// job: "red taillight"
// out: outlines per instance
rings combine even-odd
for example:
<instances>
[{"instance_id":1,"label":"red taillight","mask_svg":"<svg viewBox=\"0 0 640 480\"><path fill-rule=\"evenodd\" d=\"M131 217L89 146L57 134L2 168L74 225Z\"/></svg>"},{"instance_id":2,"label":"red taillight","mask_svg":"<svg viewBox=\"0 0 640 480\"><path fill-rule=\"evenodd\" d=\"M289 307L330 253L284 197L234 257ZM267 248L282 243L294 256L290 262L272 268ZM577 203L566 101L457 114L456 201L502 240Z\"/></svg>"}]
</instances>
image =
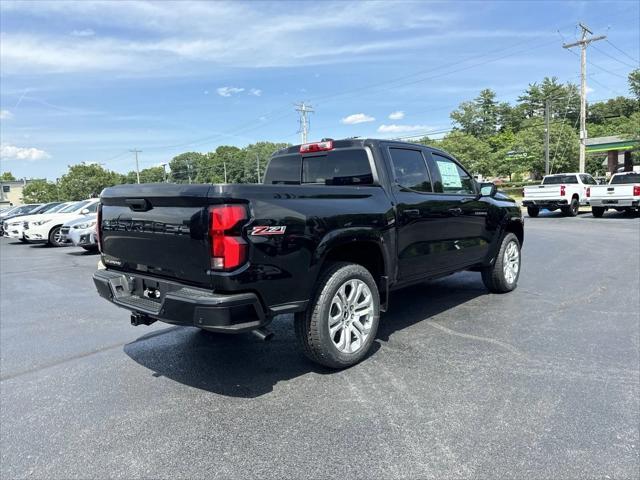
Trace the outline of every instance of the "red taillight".
<instances>
[{"instance_id":1,"label":"red taillight","mask_svg":"<svg viewBox=\"0 0 640 480\"><path fill-rule=\"evenodd\" d=\"M640 196L640 185L634 185L633 190L633 196Z\"/></svg>"},{"instance_id":2,"label":"red taillight","mask_svg":"<svg viewBox=\"0 0 640 480\"><path fill-rule=\"evenodd\" d=\"M306 153L324 151L328 151L333 149L333 140L328 140L326 141L303 144L300 147L300 153Z\"/></svg>"},{"instance_id":3,"label":"red taillight","mask_svg":"<svg viewBox=\"0 0 640 480\"><path fill-rule=\"evenodd\" d=\"M210 216L209 233L211 244L212 268L218 270L227 270L235 268L243 264L246 259L247 244L237 231L233 231L239 222L248 218L244 206L238 205L222 205L209 208Z\"/></svg>"},{"instance_id":4,"label":"red taillight","mask_svg":"<svg viewBox=\"0 0 640 480\"><path fill-rule=\"evenodd\" d=\"M97 213L96 230L96 238L98 246L99 251L101 252L103 251L102 244L102 206L103 205L99 204Z\"/></svg>"},{"instance_id":5,"label":"red taillight","mask_svg":"<svg viewBox=\"0 0 640 480\"><path fill-rule=\"evenodd\" d=\"M560 194L561 196L565 196L566 191L566 187L565 185L561 185L560 188Z\"/></svg>"},{"instance_id":6,"label":"red taillight","mask_svg":"<svg viewBox=\"0 0 640 480\"><path fill-rule=\"evenodd\" d=\"M586 192L586 197L590 197L591 190L590 187L587 187Z\"/></svg>"}]
</instances>

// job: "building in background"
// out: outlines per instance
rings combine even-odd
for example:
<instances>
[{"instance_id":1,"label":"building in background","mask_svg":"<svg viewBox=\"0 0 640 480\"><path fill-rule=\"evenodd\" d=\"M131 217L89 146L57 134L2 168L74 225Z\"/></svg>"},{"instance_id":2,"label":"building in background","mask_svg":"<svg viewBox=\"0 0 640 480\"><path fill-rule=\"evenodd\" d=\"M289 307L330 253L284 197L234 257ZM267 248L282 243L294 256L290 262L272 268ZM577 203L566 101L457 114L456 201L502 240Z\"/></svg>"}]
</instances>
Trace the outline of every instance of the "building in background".
<instances>
[{"instance_id":1,"label":"building in background","mask_svg":"<svg viewBox=\"0 0 640 480\"><path fill-rule=\"evenodd\" d=\"M20 179L22 180L6 181L0 181L0 206L5 206L9 205L18 206L23 204L23 190L26 185L35 180Z\"/></svg>"}]
</instances>

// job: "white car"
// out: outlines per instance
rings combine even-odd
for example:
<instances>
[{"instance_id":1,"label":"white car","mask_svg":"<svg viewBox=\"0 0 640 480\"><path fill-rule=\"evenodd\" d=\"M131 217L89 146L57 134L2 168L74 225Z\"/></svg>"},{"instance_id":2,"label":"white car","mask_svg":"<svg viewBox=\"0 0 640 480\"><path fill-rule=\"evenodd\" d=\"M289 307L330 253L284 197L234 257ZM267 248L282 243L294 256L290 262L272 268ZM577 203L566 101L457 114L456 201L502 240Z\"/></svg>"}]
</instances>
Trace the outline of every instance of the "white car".
<instances>
[{"instance_id":1,"label":"white car","mask_svg":"<svg viewBox=\"0 0 640 480\"><path fill-rule=\"evenodd\" d=\"M608 185L600 185L591 188L591 201L592 213L594 217L601 217L607 209L613 209L630 213L635 211L640 213L640 173L636 172L625 172L615 174L612 176Z\"/></svg>"},{"instance_id":2,"label":"white car","mask_svg":"<svg viewBox=\"0 0 640 480\"><path fill-rule=\"evenodd\" d=\"M36 215L49 214L56 212L76 202L58 203L53 202L41 212L36 214L30 214L11 218L3 222L3 236L14 239L17 239L23 242L26 242L23 231L24 222L33 219Z\"/></svg>"},{"instance_id":3,"label":"white car","mask_svg":"<svg viewBox=\"0 0 640 480\"><path fill-rule=\"evenodd\" d=\"M566 216L577 216L580 205L589 205L591 189L598 184L591 175L582 173L561 173L543 177L542 185L525 187L522 204L526 207L529 217L537 217L541 208L553 211L560 209Z\"/></svg>"},{"instance_id":4,"label":"white car","mask_svg":"<svg viewBox=\"0 0 640 480\"><path fill-rule=\"evenodd\" d=\"M97 213L99 203L99 199L90 199L74 203L64 208L55 213L51 214L36 215L23 223L23 232L25 240L31 243L47 243L52 246L61 246L65 243L61 232L61 228L63 224L69 221L85 217L90 214Z\"/></svg>"},{"instance_id":5,"label":"white car","mask_svg":"<svg viewBox=\"0 0 640 480\"><path fill-rule=\"evenodd\" d=\"M62 226L61 233L63 237L63 241L71 242L74 246L78 246L83 248L88 251L97 251L98 249L96 235L97 214L91 214L84 217L67 222Z\"/></svg>"}]
</instances>

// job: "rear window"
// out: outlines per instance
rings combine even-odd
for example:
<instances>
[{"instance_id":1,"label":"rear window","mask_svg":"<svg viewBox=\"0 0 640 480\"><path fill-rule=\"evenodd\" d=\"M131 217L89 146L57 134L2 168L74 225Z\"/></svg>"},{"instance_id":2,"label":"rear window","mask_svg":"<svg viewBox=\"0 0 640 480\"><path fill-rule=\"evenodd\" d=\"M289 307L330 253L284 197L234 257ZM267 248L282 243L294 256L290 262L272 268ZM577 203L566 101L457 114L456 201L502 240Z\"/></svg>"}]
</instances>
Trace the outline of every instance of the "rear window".
<instances>
[{"instance_id":1,"label":"rear window","mask_svg":"<svg viewBox=\"0 0 640 480\"><path fill-rule=\"evenodd\" d=\"M640 173L634 173L630 174L620 175L613 176L611 180L611 184L629 184L640 183Z\"/></svg>"},{"instance_id":2,"label":"rear window","mask_svg":"<svg viewBox=\"0 0 640 480\"><path fill-rule=\"evenodd\" d=\"M373 177L368 157L364 149L345 149L341 150L330 151L323 155L302 157L302 184L312 183L330 185L369 185L373 183Z\"/></svg>"},{"instance_id":3,"label":"rear window","mask_svg":"<svg viewBox=\"0 0 640 480\"><path fill-rule=\"evenodd\" d=\"M272 158L265 174L264 184L301 184L346 185L370 185L374 182L368 155L364 149L341 149L318 154L302 156L298 154L286 155Z\"/></svg>"},{"instance_id":4,"label":"rear window","mask_svg":"<svg viewBox=\"0 0 640 480\"><path fill-rule=\"evenodd\" d=\"M544 178L542 183L543 185L566 184L577 184L578 182L576 175L555 175L553 176L548 176Z\"/></svg>"},{"instance_id":5,"label":"rear window","mask_svg":"<svg viewBox=\"0 0 640 480\"><path fill-rule=\"evenodd\" d=\"M299 154L292 154L294 155L289 155L274 157L270 160L269 164L266 170L264 181L265 184L300 184L300 172L301 158Z\"/></svg>"}]
</instances>

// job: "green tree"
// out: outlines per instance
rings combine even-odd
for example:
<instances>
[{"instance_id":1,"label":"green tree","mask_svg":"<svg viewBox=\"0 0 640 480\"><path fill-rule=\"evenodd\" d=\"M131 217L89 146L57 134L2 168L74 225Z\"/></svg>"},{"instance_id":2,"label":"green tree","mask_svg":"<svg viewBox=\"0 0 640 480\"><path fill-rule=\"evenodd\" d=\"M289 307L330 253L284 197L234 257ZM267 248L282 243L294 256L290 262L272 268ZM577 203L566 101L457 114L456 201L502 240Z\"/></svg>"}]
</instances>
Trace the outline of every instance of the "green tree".
<instances>
[{"instance_id":1,"label":"green tree","mask_svg":"<svg viewBox=\"0 0 640 480\"><path fill-rule=\"evenodd\" d=\"M104 169L102 166L95 164L77 164L69 167L68 172L60 178L59 187L61 197L70 200L80 200L98 196L104 188L122 183L122 176L115 172Z\"/></svg>"},{"instance_id":2,"label":"green tree","mask_svg":"<svg viewBox=\"0 0 640 480\"><path fill-rule=\"evenodd\" d=\"M487 142L472 135L459 131L452 131L436 144L437 146L450 153L456 158L473 174L489 175L493 173L492 168L492 154L490 146Z\"/></svg>"},{"instance_id":3,"label":"green tree","mask_svg":"<svg viewBox=\"0 0 640 480\"><path fill-rule=\"evenodd\" d=\"M636 100L640 101L640 69L636 69L629 73L628 78L629 88L631 93L635 96Z\"/></svg>"},{"instance_id":4,"label":"green tree","mask_svg":"<svg viewBox=\"0 0 640 480\"><path fill-rule=\"evenodd\" d=\"M457 110L453 111L450 116L459 129L464 133L478 137L484 137L494 134L497 130L500 111L500 105L495 101L496 93L489 89L483 89L474 100L461 103Z\"/></svg>"},{"instance_id":5,"label":"green tree","mask_svg":"<svg viewBox=\"0 0 640 480\"><path fill-rule=\"evenodd\" d=\"M538 119L528 121L523 128L515 135L514 148L510 155L515 157L519 170L528 172L535 178L540 178L545 172L544 139L544 125L540 123ZM550 123L549 135L550 139L550 162L551 172L576 171L578 167L579 141L577 132L566 122Z\"/></svg>"},{"instance_id":6,"label":"green tree","mask_svg":"<svg viewBox=\"0 0 640 480\"><path fill-rule=\"evenodd\" d=\"M195 178L201 163L205 157L202 153L196 152L186 152L176 156L168 163L171 171L170 176L171 181L175 183L187 183L190 176L192 180Z\"/></svg>"},{"instance_id":7,"label":"green tree","mask_svg":"<svg viewBox=\"0 0 640 480\"><path fill-rule=\"evenodd\" d=\"M23 199L25 203L45 203L59 200L59 192L56 184L45 180L35 180L26 184L23 190Z\"/></svg>"},{"instance_id":8,"label":"green tree","mask_svg":"<svg viewBox=\"0 0 640 480\"><path fill-rule=\"evenodd\" d=\"M12 173L7 171L8 172L3 172L0 177L0 181L15 181L16 179Z\"/></svg>"},{"instance_id":9,"label":"green tree","mask_svg":"<svg viewBox=\"0 0 640 480\"><path fill-rule=\"evenodd\" d=\"M140 171L140 183L160 183L165 181L165 172L162 166L152 167L144 169ZM137 183L137 175L135 171L130 171L125 175L124 180L123 178L124 183Z\"/></svg>"},{"instance_id":10,"label":"green tree","mask_svg":"<svg viewBox=\"0 0 640 480\"><path fill-rule=\"evenodd\" d=\"M628 117L634 113L640 111L640 101L621 96L604 101L594 103L589 105L587 119L590 124L603 124L613 118Z\"/></svg>"}]
</instances>

